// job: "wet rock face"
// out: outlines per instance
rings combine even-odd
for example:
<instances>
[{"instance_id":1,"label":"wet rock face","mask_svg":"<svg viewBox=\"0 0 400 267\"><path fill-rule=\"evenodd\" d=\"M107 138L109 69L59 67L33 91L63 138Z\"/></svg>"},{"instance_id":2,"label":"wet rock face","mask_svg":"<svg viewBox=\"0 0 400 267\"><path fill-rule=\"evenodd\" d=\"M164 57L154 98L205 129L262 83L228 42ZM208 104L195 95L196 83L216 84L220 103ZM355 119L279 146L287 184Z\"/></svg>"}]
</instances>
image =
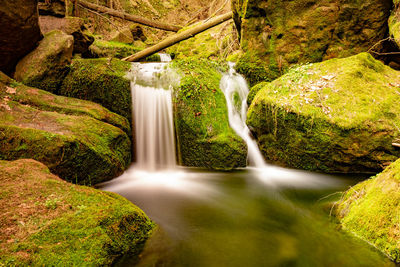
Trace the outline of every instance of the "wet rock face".
<instances>
[{"instance_id":1,"label":"wet rock face","mask_svg":"<svg viewBox=\"0 0 400 267\"><path fill-rule=\"evenodd\" d=\"M342 0L325 0L319 1L313 0L285 1L277 0L262 1L251 0L247 1L237 0L232 2L236 24L241 33L241 44L244 49L256 51L259 57L266 62L266 69L275 73L275 77L279 76L282 69L296 63L317 62L331 58L350 56L367 50L378 41L384 38L388 28L387 23L392 5L392 0L370 0L364 1Z\"/></svg>"},{"instance_id":2,"label":"wet rock face","mask_svg":"<svg viewBox=\"0 0 400 267\"><path fill-rule=\"evenodd\" d=\"M29 52L34 49L41 37L41 35L38 23L37 0L16 0L12 1L3 1L0 7L0 66L0 70L8 74L12 73L18 61Z\"/></svg>"}]
</instances>

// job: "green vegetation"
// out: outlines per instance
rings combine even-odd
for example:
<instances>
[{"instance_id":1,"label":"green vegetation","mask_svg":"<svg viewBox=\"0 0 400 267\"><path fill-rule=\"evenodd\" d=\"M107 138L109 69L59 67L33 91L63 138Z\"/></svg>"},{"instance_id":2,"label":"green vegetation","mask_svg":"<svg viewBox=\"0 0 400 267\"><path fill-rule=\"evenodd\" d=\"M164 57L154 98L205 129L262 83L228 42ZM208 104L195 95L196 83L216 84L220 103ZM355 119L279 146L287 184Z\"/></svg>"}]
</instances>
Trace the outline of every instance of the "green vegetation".
<instances>
[{"instance_id":1,"label":"green vegetation","mask_svg":"<svg viewBox=\"0 0 400 267\"><path fill-rule=\"evenodd\" d=\"M197 59L206 59L223 62L233 51L233 49L237 47L232 23L228 22L214 27L187 40L181 42L167 49L167 52L175 56L176 59L194 58ZM182 31L189 29L188 27L181 30ZM193 28L196 24L189 26Z\"/></svg>"},{"instance_id":2,"label":"green vegetation","mask_svg":"<svg viewBox=\"0 0 400 267\"><path fill-rule=\"evenodd\" d=\"M219 66L217 63L203 59L189 59L175 61L173 65L182 75L181 83L175 94L174 104L175 120L175 125L177 134L179 157L180 162L184 165L214 169L228 170L233 168L246 166L247 149L244 143L233 131L229 126L227 110L225 97L219 88L219 84L221 77Z\"/></svg>"},{"instance_id":3,"label":"green vegetation","mask_svg":"<svg viewBox=\"0 0 400 267\"><path fill-rule=\"evenodd\" d=\"M400 160L397 160L378 175L353 187L346 192L338 203L336 211L344 229L367 241L375 246L386 254L396 262L400 262L400 234L399 230L400 218Z\"/></svg>"},{"instance_id":4,"label":"green vegetation","mask_svg":"<svg viewBox=\"0 0 400 267\"><path fill-rule=\"evenodd\" d=\"M25 57L18 63L14 77L19 81L27 85L49 91L57 94L62 82L69 70L69 66L72 56L74 39L72 35L68 35L63 32L58 30L54 30L46 34L38 47Z\"/></svg>"},{"instance_id":5,"label":"green vegetation","mask_svg":"<svg viewBox=\"0 0 400 267\"><path fill-rule=\"evenodd\" d=\"M0 189L0 205L3 215L0 219L0 266L99 266L110 265L119 257L127 252L138 255L145 241L151 232L154 225L142 211L127 200L113 193L105 192L86 187L69 184L52 175L44 165L33 160L24 160L9 162L0 160L0 181L2 185Z\"/></svg>"},{"instance_id":6,"label":"green vegetation","mask_svg":"<svg viewBox=\"0 0 400 267\"><path fill-rule=\"evenodd\" d=\"M125 76L131 67L131 63L115 59L110 60L103 58L101 59L77 59L72 62L71 69L64 81L60 90L60 94L65 96L88 100L98 103L115 113L123 116L131 121L132 105L130 85L130 80Z\"/></svg>"},{"instance_id":7,"label":"green vegetation","mask_svg":"<svg viewBox=\"0 0 400 267\"><path fill-rule=\"evenodd\" d=\"M92 54L96 57L108 57L121 59L129 56L138 52L142 50L143 48L136 47L128 44L117 42L100 40L96 39L94 43L90 46L90 50ZM160 58L158 54L154 54L144 59L144 61L153 62L159 62Z\"/></svg>"},{"instance_id":8,"label":"green vegetation","mask_svg":"<svg viewBox=\"0 0 400 267\"><path fill-rule=\"evenodd\" d=\"M249 51L240 56L235 67L236 71L241 74L245 76L251 87L252 87L258 83L264 81L271 81L279 76L276 72L272 72L265 68L264 63L254 52Z\"/></svg>"},{"instance_id":9,"label":"green vegetation","mask_svg":"<svg viewBox=\"0 0 400 267\"><path fill-rule=\"evenodd\" d=\"M266 70L268 77L273 79L278 77L288 68L297 63L318 62L333 58L346 57L367 51L373 45L387 36L387 22L392 6L391 1L370 0L362 1L349 1L345 3L338 3L332 0L313 2L306 0L279 0L263 1L233 0L232 5L235 22L241 34L241 46L244 51L256 54L261 60L259 66L250 64L249 68L254 67L258 70L262 65ZM243 74L252 74L249 70Z\"/></svg>"},{"instance_id":10,"label":"green vegetation","mask_svg":"<svg viewBox=\"0 0 400 267\"><path fill-rule=\"evenodd\" d=\"M292 69L286 74L273 82L260 84L253 91L258 91L249 109L248 116L248 124L254 131L264 156L288 166L312 170L319 170L329 172L361 172L370 171L375 172L381 170L383 164L394 161L400 156L400 152L391 145L392 141L399 137L400 111L398 104L400 89L399 73L384 65L365 52L355 56L343 59L334 59L320 63L300 66Z\"/></svg>"},{"instance_id":11,"label":"green vegetation","mask_svg":"<svg viewBox=\"0 0 400 267\"><path fill-rule=\"evenodd\" d=\"M97 120L105 122L115 126L125 131L126 134L131 135L131 131L130 124L127 119L123 117L111 112L100 105L92 102L66 97L54 95L49 92L19 84L14 81L9 84L12 88L15 88L15 92L7 95L11 100L45 111L51 111L68 115L74 115L78 116L83 115L89 116ZM0 97L4 96L0 91Z\"/></svg>"},{"instance_id":12,"label":"green vegetation","mask_svg":"<svg viewBox=\"0 0 400 267\"><path fill-rule=\"evenodd\" d=\"M131 157L131 144L130 139L124 131L110 124L122 125L125 130L130 129L127 120L95 104L85 101L77 100L56 96L40 90L19 85L15 88L6 86L0 83L0 160L13 160L23 158L32 158L44 163L55 173L67 180L72 182L91 185L96 183L114 178L126 169L130 163Z\"/></svg>"}]
</instances>

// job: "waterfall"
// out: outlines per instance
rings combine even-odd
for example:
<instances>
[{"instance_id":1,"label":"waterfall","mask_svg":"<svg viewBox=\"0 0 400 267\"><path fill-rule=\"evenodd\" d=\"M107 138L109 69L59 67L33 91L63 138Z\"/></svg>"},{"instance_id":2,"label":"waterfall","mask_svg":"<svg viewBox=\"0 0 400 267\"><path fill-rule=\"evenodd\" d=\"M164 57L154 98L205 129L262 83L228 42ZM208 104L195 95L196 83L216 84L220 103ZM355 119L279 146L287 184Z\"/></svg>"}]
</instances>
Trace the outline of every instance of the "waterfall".
<instances>
[{"instance_id":1,"label":"waterfall","mask_svg":"<svg viewBox=\"0 0 400 267\"><path fill-rule=\"evenodd\" d=\"M223 76L220 83L220 87L224 94L226 99L228 109L229 121L230 127L246 142L248 149L248 159L251 166L260 167L265 167L266 164L256 142L252 137L249 129L246 124L247 110L247 97L249 93L249 89L246 80L234 70L234 64L229 62L229 72Z\"/></svg>"},{"instance_id":2,"label":"waterfall","mask_svg":"<svg viewBox=\"0 0 400 267\"><path fill-rule=\"evenodd\" d=\"M131 83L133 110L134 131L137 164L137 168L148 171L154 171L166 169L172 169L176 167L175 143L174 130L172 100L172 87L178 80L177 75L168 67L168 63L133 63L132 68L128 76L131 78ZM170 61L170 55L160 54L161 60L166 61Z\"/></svg>"}]
</instances>

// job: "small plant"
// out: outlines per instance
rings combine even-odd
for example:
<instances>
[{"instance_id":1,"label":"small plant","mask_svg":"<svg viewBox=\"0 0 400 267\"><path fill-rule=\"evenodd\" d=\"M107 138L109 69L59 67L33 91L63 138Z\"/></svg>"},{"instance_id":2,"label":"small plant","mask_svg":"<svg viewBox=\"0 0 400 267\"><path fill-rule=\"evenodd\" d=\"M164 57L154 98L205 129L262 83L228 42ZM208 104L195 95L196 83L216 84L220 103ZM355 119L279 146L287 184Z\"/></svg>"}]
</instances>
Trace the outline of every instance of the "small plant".
<instances>
[{"instance_id":1,"label":"small plant","mask_svg":"<svg viewBox=\"0 0 400 267\"><path fill-rule=\"evenodd\" d=\"M48 209L55 210L57 208L59 200L56 198L54 199L47 199L45 203L45 207Z\"/></svg>"}]
</instances>

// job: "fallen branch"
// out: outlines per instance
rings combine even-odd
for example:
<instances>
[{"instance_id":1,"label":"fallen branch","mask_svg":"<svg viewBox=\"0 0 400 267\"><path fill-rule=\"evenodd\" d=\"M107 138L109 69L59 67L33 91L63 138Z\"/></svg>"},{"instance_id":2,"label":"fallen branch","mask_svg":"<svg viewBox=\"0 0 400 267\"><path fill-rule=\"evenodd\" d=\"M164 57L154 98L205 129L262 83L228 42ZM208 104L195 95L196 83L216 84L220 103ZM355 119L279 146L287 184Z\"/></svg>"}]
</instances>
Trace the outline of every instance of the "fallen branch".
<instances>
[{"instance_id":1,"label":"fallen branch","mask_svg":"<svg viewBox=\"0 0 400 267\"><path fill-rule=\"evenodd\" d=\"M135 54L130 56L121 60L127 61L134 62L153 54L173 45L182 41L190 38L206 30L222 23L232 18L232 12L228 12L228 13L221 15L210 20L206 22L184 31L176 34L166 39L155 45L141 51Z\"/></svg>"},{"instance_id":2,"label":"fallen branch","mask_svg":"<svg viewBox=\"0 0 400 267\"><path fill-rule=\"evenodd\" d=\"M130 14L123 12L117 11L113 9L84 1L82 1L81 0L77 3L83 7L99 12L108 14L112 16L122 18L122 19L134 22L151 27L167 31L171 31L176 32L180 30L181 28L180 26L170 25L165 23L153 21L145 18Z\"/></svg>"},{"instance_id":3,"label":"fallen branch","mask_svg":"<svg viewBox=\"0 0 400 267\"><path fill-rule=\"evenodd\" d=\"M400 149L400 143L392 143L392 146L397 147L399 147Z\"/></svg>"}]
</instances>

